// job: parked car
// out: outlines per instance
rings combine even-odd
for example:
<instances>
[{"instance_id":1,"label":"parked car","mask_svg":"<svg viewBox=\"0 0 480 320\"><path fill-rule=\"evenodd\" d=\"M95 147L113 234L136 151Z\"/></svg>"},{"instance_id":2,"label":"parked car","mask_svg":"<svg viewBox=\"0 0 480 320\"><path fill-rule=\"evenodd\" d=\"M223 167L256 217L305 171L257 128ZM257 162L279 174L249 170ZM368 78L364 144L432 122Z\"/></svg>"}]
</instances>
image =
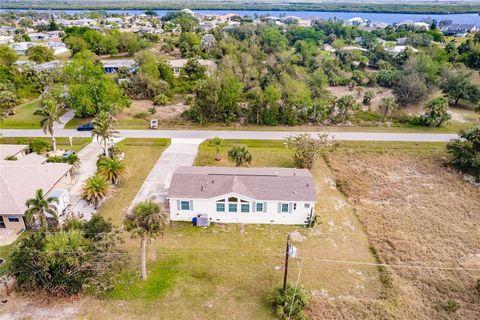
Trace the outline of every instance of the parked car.
<instances>
[{"instance_id":1,"label":"parked car","mask_svg":"<svg viewBox=\"0 0 480 320\"><path fill-rule=\"evenodd\" d=\"M83 124L77 127L77 131L89 131L93 130L93 124L91 123L87 123Z\"/></svg>"},{"instance_id":2,"label":"parked car","mask_svg":"<svg viewBox=\"0 0 480 320\"><path fill-rule=\"evenodd\" d=\"M67 150L62 154L63 159L64 158L68 158L70 155L75 154L75 151Z\"/></svg>"}]
</instances>

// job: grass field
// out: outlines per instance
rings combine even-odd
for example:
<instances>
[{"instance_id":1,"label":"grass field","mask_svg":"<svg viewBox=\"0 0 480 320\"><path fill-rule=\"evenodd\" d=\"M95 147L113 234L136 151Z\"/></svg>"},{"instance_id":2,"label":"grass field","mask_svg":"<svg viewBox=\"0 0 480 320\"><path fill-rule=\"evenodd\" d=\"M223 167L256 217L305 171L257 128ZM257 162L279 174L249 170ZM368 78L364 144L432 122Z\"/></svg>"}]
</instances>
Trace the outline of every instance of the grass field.
<instances>
[{"instance_id":1,"label":"grass field","mask_svg":"<svg viewBox=\"0 0 480 320\"><path fill-rule=\"evenodd\" d=\"M417 144L410 148L397 143L391 149L387 144L368 147L371 143L346 143L328 158L337 179L337 183L350 199L381 261L391 264L398 264L460 268L480 268L478 249L480 241L480 189L464 181L458 173L446 167L443 160L444 150L441 144ZM480 275L480 271L461 271L389 267L385 270L392 276L387 294L392 302L396 300L395 319L478 319L480 308L474 286ZM358 314L358 318L374 318L376 308Z\"/></svg>"},{"instance_id":2,"label":"grass field","mask_svg":"<svg viewBox=\"0 0 480 320\"><path fill-rule=\"evenodd\" d=\"M40 123L41 117L33 114L40 104L39 98L37 99L20 105L14 108L15 112L15 115L9 116L1 121L0 122L0 128L5 129L17 129L21 128L28 129L35 129L40 128Z\"/></svg>"},{"instance_id":3,"label":"grass field","mask_svg":"<svg viewBox=\"0 0 480 320\"><path fill-rule=\"evenodd\" d=\"M72 145L70 145L68 138L64 137L56 137L57 147L60 150L70 150L78 152L91 142L92 138L86 138L76 137L72 139ZM30 138L16 137L0 137L0 144L28 144L34 139L42 140L50 143L52 139L45 137Z\"/></svg>"},{"instance_id":4,"label":"grass field","mask_svg":"<svg viewBox=\"0 0 480 320\"><path fill-rule=\"evenodd\" d=\"M169 144L169 139L136 139L131 138L120 141L117 145L121 150L125 152L125 162L129 173L128 177L121 182L119 186L101 206L99 213L105 217L110 218L116 224L121 224L121 222L126 210L135 196L153 166L160 156L162 152Z\"/></svg>"}]
</instances>

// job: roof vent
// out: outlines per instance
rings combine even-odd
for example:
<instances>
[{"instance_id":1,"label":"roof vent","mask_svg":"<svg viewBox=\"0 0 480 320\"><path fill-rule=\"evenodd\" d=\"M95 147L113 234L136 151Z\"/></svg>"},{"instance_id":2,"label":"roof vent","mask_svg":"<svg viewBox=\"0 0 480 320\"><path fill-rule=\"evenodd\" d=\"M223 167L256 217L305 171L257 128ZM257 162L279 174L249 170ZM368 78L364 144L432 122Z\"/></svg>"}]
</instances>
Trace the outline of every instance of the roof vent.
<instances>
[{"instance_id":1,"label":"roof vent","mask_svg":"<svg viewBox=\"0 0 480 320\"><path fill-rule=\"evenodd\" d=\"M297 192L297 191L293 191L293 192L296 196Z\"/></svg>"},{"instance_id":2,"label":"roof vent","mask_svg":"<svg viewBox=\"0 0 480 320\"><path fill-rule=\"evenodd\" d=\"M212 185L214 182L213 178L211 181Z\"/></svg>"},{"instance_id":3,"label":"roof vent","mask_svg":"<svg viewBox=\"0 0 480 320\"><path fill-rule=\"evenodd\" d=\"M307 182L306 187L309 187L311 185L308 183Z\"/></svg>"},{"instance_id":4,"label":"roof vent","mask_svg":"<svg viewBox=\"0 0 480 320\"><path fill-rule=\"evenodd\" d=\"M201 187L201 191L205 191L206 189L206 185L202 185Z\"/></svg>"},{"instance_id":5,"label":"roof vent","mask_svg":"<svg viewBox=\"0 0 480 320\"><path fill-rule=\"evenodd\" d=\"M296 172L295 173L294 171L293 176L296 176Z\"/></svg>"}]
</instances>

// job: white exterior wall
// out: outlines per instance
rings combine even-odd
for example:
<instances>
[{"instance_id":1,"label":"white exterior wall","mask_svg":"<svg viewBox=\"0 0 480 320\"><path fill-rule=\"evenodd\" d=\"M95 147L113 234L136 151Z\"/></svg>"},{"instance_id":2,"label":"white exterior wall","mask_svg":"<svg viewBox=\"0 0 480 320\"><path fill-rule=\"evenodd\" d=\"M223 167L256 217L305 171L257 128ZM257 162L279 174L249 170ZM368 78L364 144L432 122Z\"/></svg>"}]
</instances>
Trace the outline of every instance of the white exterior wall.
<instances>
[{"instance_id":1,"label":"white exterior wall","mask_svg":"<svg viewBox=\"0 0 480 320\"><path fill-rule=\"evenodd\" d=\"M170 211L170 220L175 221L192 221L193 218L201 214L207 214L210 222L225 223L239 223L262 224L289 224L302 225L307 223L310 216L314 214L314 210L315 202L295 201L261 201L238 195L232 194L208 199L185 199L173 198L169 199ZM237 212L229 212L228 201L225 204L225 212L217 212L216 204L219 199L227 199L230 197L236 197L242 200L246 200L250 205L250 213L241 212L241 202L238 202L237 208ZM252 212L254 202L266 203L266 212ZM289 203L291 212L285 213L278 213L278 207L279 203ZM190 201L193 206L193 210L182 210L179 205L180 201ZM304 207L307 203L308 208Z\"/></svg>"}]
</instances>

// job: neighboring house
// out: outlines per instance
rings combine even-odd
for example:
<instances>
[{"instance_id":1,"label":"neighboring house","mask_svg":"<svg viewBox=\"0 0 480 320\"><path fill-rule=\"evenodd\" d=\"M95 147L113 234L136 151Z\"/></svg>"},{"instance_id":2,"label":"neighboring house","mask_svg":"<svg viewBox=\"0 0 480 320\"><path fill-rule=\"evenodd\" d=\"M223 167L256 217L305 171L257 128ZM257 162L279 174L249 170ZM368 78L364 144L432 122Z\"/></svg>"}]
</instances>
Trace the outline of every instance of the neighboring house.
<instances>
[{"instance_id":1,"label":"neighboring house","mask_svg":"<svg viewBox=\"0 0 480 320\"><path fill-rule=\"evenodd\" d=\"M170 220L175 221L190 221L200 215L207 216L210 222L229 223L287 224L307 224L314 216L314 208L316 201L316 189L314 180L310 172L305 169L275 168L245 168L223 167L180 167L174 172L167 197L170 207Z\"/></svg>"},{"instance_id":2,"label":"neighboring house","mask_svg":"<svg viewBox=\"0 0 480 320\"><path fill-rule=\"evenodd\" d=\"M32 67L38 72L48 71L53 69L60 68L64 65L64 62L59 60L56 60L52 61L35 65Z\"/></svg>"},{"instance_id":3,"label":"neighboring house","mask_svg":"<svg viewBox=\"0 0 480 320\"><path fill-rule=\"evenodd\" d=\"M68 48L67 48L66 44L60 41L53 41L48 43L45 45L53 50L55 55L57 55L68 52Z\"/></svg>"},{"instance_id":4,"label":"neighboring house","mask_svg":"<svg viewBox=\"0 0 480 320\"><path fill-rule=\"evenodd\" d=\"M444 34L448 36L452 36L463 37L470 33L476 32L479 28L474 24L451 24L447 26L442 30Z\"/></svg>"},{"instance_id":5,"label":"neighboring house","mask_svg":"<svg viewBox=\"0 0 480 320\"><path fill-rule=\"evenodd\" d=\"M4 144L0 145L0 161L5 160L6 157L13 156L19 158L25 156L27 153L28 145L19 145L13 144L5 145L7 144Z\"/></svg>"},{"instance_id":6,"label":"neighboring house","mask_svg":"<svg viewBox=\"0 0 480 320\"><path fill-rule=\"evenodd\" d=\"M0 45L9 44L13 43L14 41L14 37L12 36L5 36L1 35L0 38Z\"/></svg>"},{"instance_id":7,"label":"neighboring house","mask_svg":"<svg viewBox=\"0 0 480 320\"><path fill-rule=\"evenodd\" d=\"M395 56L403 52L408 49L409 49L413 52L419 52L419 50L410 46L400 46L396 45L398 46L390 47L386 48L387 53L388 53L393 56Z\"/></svg>"},{"instance_id":8,"label":"neighboring house","mask_svg":"<svg viewBox=\"0 0 480 320\"><path fill-rule=\"evenodd\" d=\"M183 69L187 63L189 59L177 59L175 60L169 60L167 61L170 65L172 68L174 74L177 78L180 74L182 68ZM198 59L199 64L205 67L206 67L206 73L207 75L211 75L215 70L216 69L216 65L214 61L210 60L208 60Z\"/></svg>"},{"instance_id":9,"label":"neighboring house","mask_svg":"<svg viewBox=\"0 0 480 320\"><path fill-rule=\"evenodd\" d=\"M72 169L72 165L61 163L47 163L44 157L32 153L25 156L16 161L10 161L0 160L0 229L4 228L16 230L24 230L26 226L24 217L26 209L25 203L28 199L35 198L35 191L42 188L46 197L57 194L62 194L61 203L63 207L69 199L64 197L65 192L55 191L57 189L64 189L72 180L70 173ZM1 145L0 149L4 149L5 145Z\"/></svg>"},{"instance_id":10,"label":"neighboring house","mask_svg":"<svg viewBox=\"0 0 480 320\"><path fill-rule=\"evenodd\" d=\"M122 68L126 68L129 72L133 72L137 69L136 63L134 60L128 59L120 59L116 60L102 60L101 62L103 65L105 73L110 74L118 73L118 71Z\"/></svg>"},{"instance_id":11,"label":"neighboring house","mask_svg":"<svg viewBox=\"0 0 480 320\"><path fill-rule=\"evenodd\" d=\"M10 45L11 47L17 54L21 55L25 55L25 54L28 49L29 48L35 46L35 44L31 42L16 42Z\"/></svg>"},{"instance_id":12,"label":"neighboring house","mask_svg":"<svg viewBox=\"0 0 480 320\"><path fill-rule=\"evenodd\" d=\"M364 26L368 25L369 21L369 20L364 18L358 17L355 17L345 20L344 24L348 26Z\"/></svg>"},{"instance_id":13,"label":"neighboring house","mask_svg":"<svg viewBox=\"0 0 480 320\"><path fill-rule=\"evenodd\" d=\"M51 39L53 36L53 35L46 33L29 33L28 36L32 41L39 41Z\"/></svg>"}]
</instances>

